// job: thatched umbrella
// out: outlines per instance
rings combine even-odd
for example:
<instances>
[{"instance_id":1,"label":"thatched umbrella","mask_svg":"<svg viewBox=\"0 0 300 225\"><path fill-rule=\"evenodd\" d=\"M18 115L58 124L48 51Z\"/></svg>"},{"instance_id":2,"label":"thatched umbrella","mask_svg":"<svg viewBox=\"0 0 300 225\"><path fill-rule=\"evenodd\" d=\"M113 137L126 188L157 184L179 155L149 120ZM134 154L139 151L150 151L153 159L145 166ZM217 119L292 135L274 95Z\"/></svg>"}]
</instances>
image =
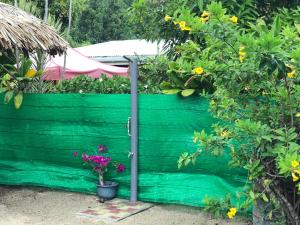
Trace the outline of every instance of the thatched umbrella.
<instances>
[{"instance_id":1,"label":"thatched umbrella","mask_svg":"<svg viewBox=\"0 0 300 225\"><path fill-rule=\"evenodd\" d=\"M17 48L26 53L33 52L37 50L42 50L52 55L58 54L62 54L67 48L68 44L58 35L54 29L41 20L13 6L4 3L0 3L0 51L9 51L13 50Z\"/></svg>"}]
</instances>

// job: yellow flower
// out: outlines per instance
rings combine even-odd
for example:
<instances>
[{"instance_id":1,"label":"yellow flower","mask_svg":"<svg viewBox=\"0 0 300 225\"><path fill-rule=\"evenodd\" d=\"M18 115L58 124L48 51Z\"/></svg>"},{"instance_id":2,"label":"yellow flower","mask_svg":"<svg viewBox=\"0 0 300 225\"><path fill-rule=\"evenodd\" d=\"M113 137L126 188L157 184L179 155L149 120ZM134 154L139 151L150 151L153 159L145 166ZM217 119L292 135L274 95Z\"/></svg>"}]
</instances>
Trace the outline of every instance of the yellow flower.
<instances>
[{"instance_id":1,"label":"yellow flower","mask_svg":"<svg viewBox=\"0 0 300 225\"><path fill-rule=\"evenodd\" d=\"M223 137L228 137L229 136L229 132L226 130L224 130L221 134L220 136Z\"/></svg>"},{"instance_id":2,"label":"yellow flower","mask_svg":"<svg viewBox=\"0 0 300 225\"><path fill-rule=\"evenodd\" d=\"M299 177L293 172L292 171L292 176L293 182L295 182L299 180Z\"/></svg>"},{"instance_id":3,"label":"yellow flower","mask_svg":"<svg viewBox=\"0 0 300 225\"><path fill-rule=\"evenodd\" d=\"M294 172L300 176L300 170L294 170Z\"/></svg>"},{"instance_id":4,"label":"yellow flower","mask_svg":"<svg viewBox=\"0 0 300 225\"><path fill-rule=\"evenodd\" d=\"M25 75L25 77L30 78L32 78L36 75L36 71L33 69L29 69Z\"/></svg>"},{"instance_id":5,"label":"yellow flower","mask_svg":"<svg viewBox=\"0 0 300 225\"><path fill-rule=\"evenodd\" d=\"M193 30L189 27L185 26L186 27L181 28L181 30L185 31L189 31Z\"/></svg>"},{"instance_id":6,"label":"yellow flower","mask_svg":"<svg viewBox=\"0 0 300 225\"><path fill-rule=\"evenodd\" d=\"M186 26L186 22L184 21L182 21L178 23L180 27L181 30L184 31L189 31L192 29L190 27Z\"/></svg>"},{"instance_id":7,"label":"yellow flower","mask_svg":"<svg viewBox=\"0 0 300 225\"><path fill-rule=\"evenodd\" d=\"M169 21L173 18L168 15L167 14L164 18L164 21L168 22Z\"/></svg>"},{"instance_id":8,"label":"yellow flower","mask_svg":"<svg viewBox=\"0 0 300 225\"><path fill-rule=\"evenodd\" d=\"M203 11L202 15L200 16L203 17L209 17L210 15L210 13L206 11Z\"/></svg>"},{"instance_id":9,"label":"yellow flower","mask_svg":"<svg viewBox=\"0 0 300 225\"><path fill-rule=\"evenodd\" d=\"M287 77L290 78L294 78L295 76L295 70L294 70L291 72L287 73Z\"/></svg>"},{"instance_id":10,"label":"yellow flower","mask_svg":"<svg viewBox=\"0 0 300 225\"><path fill-rule=\"evenodd\" d=\"M193 69L193 73L199 75L203 73L204 71L205 70L201 67L197 67Z\"/></svg>"},{"instance_id":11,"label":"yellow flower","mask_svg":"<svg viewBox=\"0 0 300 225\"><path fill-rule=\"evenodd\" d=\"M233 219L234 218L234 214L230 212L228 212L227 215L229 219Z\"/></svg>"},{"instance_id":12,"label":"yellow flower","mask_svg":"<svg viewBox=\"0 0 300 225\"><path fill-rule=\"evenodd\" d=\"M234 16L233 15L230 19L231 22L235 24L238 22L238 17Z\"/></svg>"},{"instance_id":13,"label":"yellow flower","mask_svg":"<svg viewBox=\"0 0 300 225\"><path fill-rule=\"evenodd\" d=\"M244 50L245 48L242 44L239 48L239 61L242 63L244 61L246 54L246 52Z\"/></svg>"},{"instance_id":14,"label":"yellow flower","mask_svg":"<svg viewBox=\"0 0 300 225\"><path fill-rule=\"evenodd\" d=\"M229 219L233 219L236 214L237 210L236 208L230 208L229 213L228 211L227 215Z\"/></svg>"},{"instance_id":15,"label":"yellow flower","mask_svg":"<svg viewBox=\"0 0 300 225\"><path fill-rule=\"evenodd\" d=\"M209 19L209 17L203 17L205 18L201 17L200 19L202 23L204 23L208 21Z\"/></svg>"},{"instance_id":16,"label":"yellow flower","mask_svg":"<svg viewBox=\"0 0 300 225\"><path fill-rule=\"evenodd\" d=\"M300 117L300 112L297 112L295 116L298 117Z\"/></svg>"},{"instance_id":17,"label":"yellow flower","mask_svg":"<svg viewBox=\"0 0 300 225\"><path fill-rule=\"evenodd\" d=\"M242 51L241 52L240 50L239 55L245 57L246 53Z\"/></svg>"},{"instance_id":18,"label":"yellow flower","mask_svg":"<svg viewBox=\"0 0 300 225\"><path fill-rule=\"evenodd\" d=\"M299 162L297 160L293 160L291 163L291 165L294 169L295 168L299 166Z\"/></svg>"},{"instance_id":19,"label":"yellow flower","mask_svg":"<svg viewBox=\"0 0 300 225\"><path fill-rule=\"evenodd\" d=\"M181 21L180 20L179 25L181 29L185 27L186 26L186 22L185 21Z\"/></svg>"},{"instance_id":20,"label":"yellow flower","mask_svg":"<svg viewBox=\"0 0 300 225\"><path fill-rule=\"evenodd\" d=\"M239 60L242 64L243 62L245 57L240 55L239 58Z\"/></svg>"},{"instance_id":21,"label":"yellow flower","mask_svg":"<svg viewBox=\"0 0 300 225\"><path fill-rule=\"evenodd\" d=\"M231 212L235 215L237 211L237 209L235 208L230 208L230 212Z\"/></svg>"}]
</instances>

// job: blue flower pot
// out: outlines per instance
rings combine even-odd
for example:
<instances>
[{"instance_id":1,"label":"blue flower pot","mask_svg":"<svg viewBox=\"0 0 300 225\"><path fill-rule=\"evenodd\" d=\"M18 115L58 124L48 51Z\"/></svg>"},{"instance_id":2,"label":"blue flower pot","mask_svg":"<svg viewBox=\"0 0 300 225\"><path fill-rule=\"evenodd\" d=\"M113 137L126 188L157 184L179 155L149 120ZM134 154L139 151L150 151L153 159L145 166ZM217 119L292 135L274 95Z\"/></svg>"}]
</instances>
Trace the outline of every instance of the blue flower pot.
<instances>
[{"instance_id":1,"label":"blue flower pot","mask_svg":"<svg viewBox=\"0 0 300 225\"><path fill-rule=\"evenodd\" d=\"M104 200L108 200L112 199L116 196L119 184L116 182L109 181L105 181L103 185L98 184L97 186L97 190L99 198Z\"/></svg>"}]
</instances>

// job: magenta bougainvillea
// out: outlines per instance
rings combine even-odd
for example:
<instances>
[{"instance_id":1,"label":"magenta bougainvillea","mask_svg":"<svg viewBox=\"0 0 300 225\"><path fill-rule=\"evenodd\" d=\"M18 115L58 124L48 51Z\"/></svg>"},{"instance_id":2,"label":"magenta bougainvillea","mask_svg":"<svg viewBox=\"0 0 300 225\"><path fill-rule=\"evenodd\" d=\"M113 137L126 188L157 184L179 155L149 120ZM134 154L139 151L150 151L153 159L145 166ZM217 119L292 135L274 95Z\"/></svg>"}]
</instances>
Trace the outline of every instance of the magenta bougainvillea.
<instances>
[{"instance_id":1,"label":"magenta bougainvillea","mask_svg":"<svg viewBox=\"0 0 300 225\"><path fill-rule=\"evenodd\" d=\"M108 172L109 168L115 168L118 173L124 172L126 167L122 164L117 162L112 161L111 157L108 154L108 148L104 145L99 145L97 151L93 154L82 153L81 155L81 159L84 163L86 165L90 166L95 173L96 171L99 175L99 181L100 185L104 185L104 174ZM74 151L73 154L74 157L78 157L79 154L78 151Z\"/></svg>"}]
</instances>

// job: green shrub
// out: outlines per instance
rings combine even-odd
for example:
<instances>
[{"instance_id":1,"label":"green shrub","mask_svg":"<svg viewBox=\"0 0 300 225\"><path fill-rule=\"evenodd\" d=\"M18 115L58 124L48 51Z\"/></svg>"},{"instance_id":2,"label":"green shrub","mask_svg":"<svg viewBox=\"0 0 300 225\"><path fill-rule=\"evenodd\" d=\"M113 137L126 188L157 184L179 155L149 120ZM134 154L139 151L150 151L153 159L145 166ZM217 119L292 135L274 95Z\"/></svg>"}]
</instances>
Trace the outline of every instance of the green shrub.
<instances>
[{"instance_id":1,"label":"green shrub","mask_svg":"<svg viewBox=\"0 0 300 225\"><path fill-rule=\"evenodd\" d=\"M264 202L265 208L263 214L268 215L268 219L274 222L298 225L300 212L300 86L300 50L299 25L295 19L293 23L280 20L278 15L270 25L261 19L248 23L248 29L240 25L240 18L233 14L228 14L220 2L212 2L206 9L199 14L188 8L180 8L164 22L192 38L176 47L178 57L170 61L168 74L171 82L163 82L164 92L169 94L180 93L185 97L197 93L202 93L210 99L210 111L217 117L227 123L215 124L213 133L209 134L204 131L194 133L194 141L198 148L197 152L183 153L178 162L179 167L196 162L198 156L205 152L218 156L229 150L231 157L230 165L244 168L248 173L248 184L253 183L253 189L249 189L246 200L238 205L230 205L228 209L228 217L233 218L236 212L249 209L253 203ZM195 36L199 36L200 41L196 41ZM284 217L277 217L283 213Z\"/></svg>"},{"instance_id":2,"label":"green shrub","mask_svg":"<svg viewBox=\"0 0 300 225\"><path fill-rule=\"evenodd\" d=\"M130 94L130 79L128 78L118 76L114 76L111 78L103 75L100 78L94 79L88 76L84 76L82 75L69 80L64 80L59 82L56 86L54 92L59 93L90 93L113 94ZM160 91L158 85L152 84L147 82L147 80L144 82L139 82L138 89L139 93L159 93Z\"/></svg>"}]
</instances>

